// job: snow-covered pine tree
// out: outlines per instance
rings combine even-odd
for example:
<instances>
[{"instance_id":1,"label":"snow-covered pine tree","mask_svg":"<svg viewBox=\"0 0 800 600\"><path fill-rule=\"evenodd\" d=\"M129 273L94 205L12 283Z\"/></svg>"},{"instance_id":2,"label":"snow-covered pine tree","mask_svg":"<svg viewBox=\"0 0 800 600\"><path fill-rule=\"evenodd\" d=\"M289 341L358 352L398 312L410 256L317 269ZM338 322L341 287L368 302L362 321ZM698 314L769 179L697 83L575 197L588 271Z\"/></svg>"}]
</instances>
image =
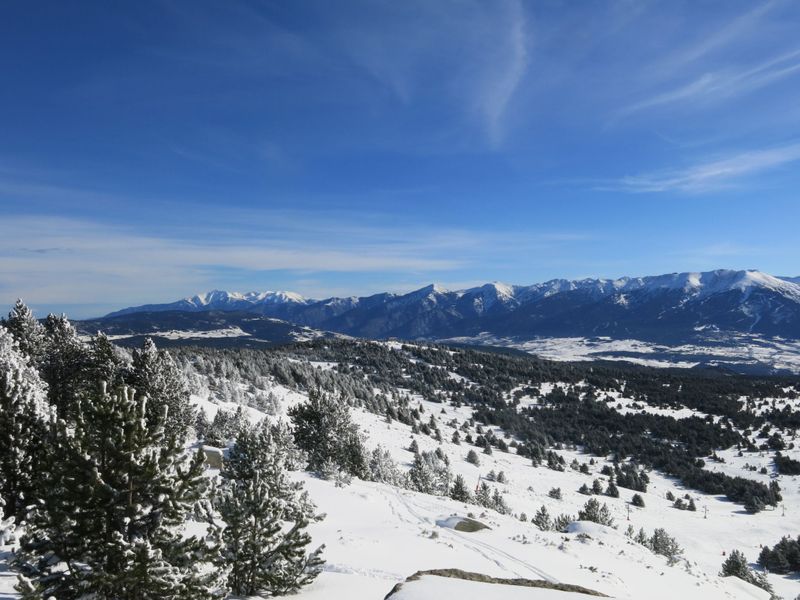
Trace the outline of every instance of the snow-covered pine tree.
<instances>
[{"instance_id":1,"label":"snow-covered pine tree","mask_svg":"<svg viewBox=\"0 0 800 600\"><path fill-rule=\"evenodd\" d=\"M290 593L311 582L320 571L322 547L308 554L305 549L312 540L305 529L311 521L321 518L315 514L315 508L302 488L302 484L291 481L287 474L286 462L291 450L284 447L276 436L276 430L265 423L255 429L243 431L232 448L221 470L222 492L217 502L218 510L226 525L222 533L223 547L222 561L228 572L228 585L235 594L248 595L268 593L273 596Z\"/></svg>"},{"instance_id":2,"label":"snow-covered pine tree","mask_svg":"<svg viewBox=\"0 0 800 600\"><path fill-rule=\"evenodd\" d=\"M183 529L195 506L203 499L206 486L203 453L188 457L174 438L164 436L162 421L149 422L146 416L146 400L127 388L112 394L102 384L94 394L77 403L74 422L68 425L63 419L51 420L46 454L41 475L46 492L31 511L15 562L22 575L19 587L24 599L56 597L60 600L83 598L141 600L154 598L187 600L219 598L222 592L215 570L206 568L211 559L205 538L184 535Z\"/></svg>"},{"instance_id":3,"label":"snow-covered pine tree","mask_svg":"<svg viewBox=\"0 0 800 600\"><path fill-rule=\"evenodd\" d=\"M347 473L360 478L368 477L368 463L366 454L357 425L352 422L348 405L343 398L336 398L318 391L311 390L308 401L294 406L288 411L294 427L294 434L297 445L308 454L308 469L318 471L330 460Z\"/></svg>"},{"instance_id":4,"label":"snow-covered pine tree","mask_svg":"<svg viewBox=\"0 0 800 600\"><path fill-rule=\"evenodd\" d=\"M448 465L433 452L423 452L415 454L412 466L408 473L408 487L418 492L437 495L448 495L450 485L451 473Z\"/></svg>"},{"instance_id":5,"label":"snow-covered pine tree","mask_svg":"<svg viewBox=\"0 0 800 600\"><path fill-rule=\"evenodd\" d=\"M402 476L396 464L389 451L379 446L373 449L369 463L370 479L373 481L394 485L400 485L402 480Z\"/></svg>"},{"instance_id":6,"label":"snow-covered pine tree","mask_svg":"<svg viewBox=\"0 0 800 600\"><path fill-rule=\"evenodd\" d=\"M85 373L88 363L88 357L86 349L79 339L75 330L65 315L49 314L45 322L46 341L44 354L40 366L40 374L48 385L48 399L56 409L59 418L68 419L74 418L75 407L79 397L87 385Z\"/></svg>"},{"instance_id":7,"label":"snow-covered pine tree","mask_svg":"<svg viewBox=\"0 0 800 600\"><path fill-rule=\"evenodd\" d=\"M152 339L146 338L142 348L133 352L133 385L137 392L148 398L147 417L149 422L153 423L159 420L165 408L167 409L167 417L164 426L165 435L181 441L185 440L190 428L195 423L195 412L189 401L189 392L182 373L166 350L158 350Z\"/></svg>"},{"instance_id":8,"label":"snow-covered pine tree","mask_svg":"<svg viewBox=\"0 0 800 600\"><path fill-rule=\"evenodd\" d=\"M5 501L4 511L0 511L0 516L23 518L26 504L34 500L35 478L42 449L42 438L50 410L46 398L46 387L33 367L29 364L28 359L20 350L16 341L9 331L0 328L0 495Z\"/></svg>"},{"instance_id":9,"label":"snow-covered pine tree","mask_svg":"<svg viewBox=\"0 0 800 600\"><path fill-rule=\"evenodd\" d=\"M44 354L45 342L45 335L44 328L34 316L31 310L19 298L7 317L2 323L15 339L21 352L30 359L32 365L37 365Z\"/></svg>"},{"instance_id":10,"label":"snow-covered pine tree","mask_svg":"<svg viewBox=\"0 0 800 600\"><path fill-rule=\"evenodd\" d=\"M92 386L102 381L106 382L108 390L115 390L124 385L129 368L120 350L112 344L107 335L101 332L91 338L88 344L88 364L86 370L86 379Z\"/></svg>"}]
</instances>

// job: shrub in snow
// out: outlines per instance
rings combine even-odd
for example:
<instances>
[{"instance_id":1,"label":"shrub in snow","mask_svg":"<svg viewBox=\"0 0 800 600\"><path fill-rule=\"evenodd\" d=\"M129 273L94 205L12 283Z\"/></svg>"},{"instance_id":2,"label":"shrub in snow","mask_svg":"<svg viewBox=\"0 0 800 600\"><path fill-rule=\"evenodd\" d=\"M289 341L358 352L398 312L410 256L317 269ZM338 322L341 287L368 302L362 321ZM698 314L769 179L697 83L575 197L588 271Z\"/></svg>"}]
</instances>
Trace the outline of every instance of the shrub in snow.
<instances>
[{"instance_id":1,"label":"shrub in snow","mask_svg":"<svg viewBox=\"0 0 800 600\"><path fill-rule=\"evenodd\" d=\"M556 488L554 487L548 492L548 496L551 498L559 500L563 499L562 498L562 493L560 488Z\"/></svg>"},{"instance_id":2,"label":"shrub in snow","mask_svg":"<svg viewBox=\"0 0 800 600\"><path fill-rule=\"evenodd\" d=\"M571 523L575 521L575 517L567 514L561 514L554 519L553 524L553 530L561 532L565 532L567 528Z\"/></svg>"},{"instance_id":3,"label":"shrub in snow","mask_svg":"<svg viewBox=\"0 0 800 600\"><path fill-rule=\"evenodd\" d=\"M631 503L635 506L639 507L643 507L645 506L645 502L643 498L640 494L634 494L632 498Z\"/></svg>"}]
</instances>

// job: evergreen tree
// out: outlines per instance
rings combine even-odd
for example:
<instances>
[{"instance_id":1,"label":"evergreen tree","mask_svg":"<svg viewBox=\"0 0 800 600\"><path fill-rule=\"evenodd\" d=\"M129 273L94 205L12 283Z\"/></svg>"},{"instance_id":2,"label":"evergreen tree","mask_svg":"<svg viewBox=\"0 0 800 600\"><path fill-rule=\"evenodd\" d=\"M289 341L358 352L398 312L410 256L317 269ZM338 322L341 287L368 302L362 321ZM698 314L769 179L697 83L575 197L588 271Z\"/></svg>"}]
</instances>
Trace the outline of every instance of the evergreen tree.
<instances>
[{"instance_id":1,"label":"evergreen tree","mask_svg":"<svg viewBox=\"0 0 800 600\"><path fill-rule=\"evenodd\" d=\"M438 495L448 495L449 491L451 475L448 465L434 453L428 452L414 454L414 460L411 468L408 473L408 480L409 488L424 493Z\"/></svg>"},{"instance_id":2,"label":"evergreen tree","mask_svg":"<svg viewBox=\"0 0 800 600\"><path fill-rule=\"evenodd\" d=\"M606 489L605 494L610 497L619 498L620 493L612 478L612 480L610 480Z\"/></svg>"},{"instance_id":3,"label":"evergreen tree","mask_svg":"<svg viewBox=\"0 0 800 600\"><path fill-rule=\"evenodd\" d=\"M30 359L32 366L38 365L44 354L46 342L44 328L34 316L31 310L19 298L7 317L2 323L17 342L20 352Z\"/></svg>"},{"instance_id":4,"label":"evergreen tree","mask_svg":"<svg viewBox=\"0 0 800 600\"><path fill-rule=\"evenodd\" d=\"M491 490L486 482L482 481L475 494L475 503L481 506L489 508L492 505Z\"/></svg>"},{"instance_id":5,"label":"evergreen tree","mask_svg":"<svg viewBox=\"0 0 800 600\"><path fill-rule=\"evenodd\" d=\"M507 514L510 512L508 507L505 502L505 501L500 492L497 488L495 488L492 495L492 502L491 507L501 514Z\"/></svg>"},{"instance_id":6,"label":"evergreen tree","mask_svg":"<svg viewBox=\"0 0 800 600\"><path fill-rule=\"evenodd\" d=\"M229 571L228 586L237 595L269 594L275 596L290 593L311 582L320 571L322 547L307 554L306 548L312 540L305 530L309 523L320 519L301 484L291 481L287 473L287 461L292 451L282 444L277 430L263 422L258 428L243 431L232 448L220 474L223 482L221 495L217 502L219 512L226 525L222 532L223 562Z\"/></svg>"},{"instance_id":7,"label":"evergreen tree","mask_svg":"<svg viewBox=\"0 0 800 600\"><path fill-rule=\"evenodd\" d=\"M559 500L563 499L562 498L562 493L560 488L553 487L548 493L548 497Z\"/></svg>"},{"instance_id":8,"label":"evergreen tree","mask_svg":"<svg viewBox=\"0 0 800 600\"><path fill-rule=\"evenodd\" d=\"M736 549L733 549L722 565L721 571L719 575L724 577L733 576L737 577L747 582L751 571L743 553Z\"/></svg>"},{"instance_id":9,"label":"evergreen tree","mask_svg":"<svg viewBox=\"0 0 800 600\"><path fill-rule=\"evenodd\" d=\"M16 341L8 331L0 328L0 495L5 501L4 512L0 512L0 516L23 518L26 505L34 500L35 477L42 448L42 438L49 411L46 399L46 387L33 367L28 364L28 359L20 351Z\"/></svg>"},{"instance_id":10,"label":"evergreen tree","mask_svg":"<svg viewBox=\"0 0 800 600\"><path fill-rule=\"evenodd\" d=\"M544 531L548 531L552 529L553 525L552 520L544 504L536 513L533 518L532 521L540 530Z\"/></svg>"},{"instance_id":11,"label":"evergreen tree","mask_svg":"<svg viewBox=\"0 0 800 600\"><path fill-rule=\"evenodd\" d=\"M308 454L308 468L318 472L327 461L331 461L348 474L364 478L368 476L368 467L366 453L356 424L352 422L348 405L341 399L336 399L329 395L312 390L309 394L308 401L292 407L289 412L294 428L295 441L300 448Z\"/></svg>"},{"instance_id":12,"label":"evergreen tree","mask_svg":"<svg viewBox=\"0 0 800 600\"><path fill-rule=\"evenodd\" d=\"M390 452L378 446L372 452L369 464L370 480L391 485L400 485L402 478L400 471Z\"/></svg>"},{"instance_id":13,"label":"evergreen tree","mask_svg":"<svg viewBox=\"0 0 800 600\"><path fill-rule=\"evenodd\" d=\"M607 526L613 526L614 522L607 504L600 505L599 501L593 498L586 502L582 510L579 511L578 520L586 521L590 521Z\"/></svg>"},{"instance_id":14,"label":"evergreen tree","mask_svg":"<svg viewBox=\"0 0 800 600\"><path fill-rule=\"evenodd\" d=\"M85 377L92 385L101 382L106 382L108 390L115 390L124 385L125 379L128 374L128 367L119 350L112 344L107 335L101 332L91 338L88 344L88 361Z\"/></svg>"},{"instance_id":15,"label":"evergreen tree","mask_svg":"<svg viewBox=\"0 0 800 600\"><path fill-rule=\"evenodd\" d=\"M672 537L662 528L656 528L649 540L648 547L655 553L667 557L668 561L670 565L676 564L683 553L683 549L679 545L676 540Z\"/></svg>"},{"instance_id":16,"label":"evergreen tree","mask_svg":"<svg viewBox=\"0 0 800 600\"><path fill-rule=\"evenodd\" d=\"M48 385L48 399L56 409L59 418L70 420L75 418L76 405L82 393L97 385L96 381L87 383L86 372L88 357L86 349L79 339L75 330L65 315L58 315L49 314L45 322L46 341L44 355L41 361L40 374Z\"/></svg>"},{"instance_id":17,"label":"evergreen tree","mask_svg":"<svg viewBox=\"0 0 800 600\"><path fill-rule=\"evenodd\" d=\"M640 494L634 494L632 498L631 503L635 506L642 508L645 506L645 502L643 498Z\"/></svg>"},{"instance_id":18,"label":"evergreen tree","mask_svg":"<svg viewBox=\"0 0 800 600\"><path fill-rule=\"evenodd\" d=\"M476 466L480 466L480 460L478 455L474 449L470 449L466 457L467 462Z\"/></svg>"},{"instance_id":19,"label":"evergreen tree","mask_svg":"<svg viewBox=\"0 0 800 600\"><path fill-rule=\"evenodd\" d=\"M61 600L84 598L142 600L154 598L188 600L217 598L221 594L215 573L204 568L208 549L205 539L183 536L180 530L204 494L206 485L202 452L189 459L173 438L164 437L162 422L148 423L144 399L127 389L111 395L102 385L97 393L76 404L72 426L61 420L50 421L47 450L41 474L46 491L31 511L16 562L23 575L19 588L25 599L55 597Z\"/></svg>"},{"instance_id":20,"label":"evergreen tree","mask_svg":"<svg viewBox=\"0 0 800 600\"><path fill-rule=\"evenodd\" d=\"M458 474L456 477L450 492L450 497L456 501L468 503L472 501L472 495L462 475Z\"/></svg>"},{"instance_id":21,"label":"evergreen tree","mask_svg":"<svg viewBox=\"0 0 800 600\"><path fill-rule=\"evenodd\" d=\"M190 429L195 422L195 412L189 401L189 391L182 373L168 352L158 349L152 339L146 338L142 348L134 351L132 382L137 392L147 397L147 419L151 423L158 421L166 409L166 420L164 424L164 432L167 437L172 437L181 442L185 441Z\"/></svg>"}]
</instances>

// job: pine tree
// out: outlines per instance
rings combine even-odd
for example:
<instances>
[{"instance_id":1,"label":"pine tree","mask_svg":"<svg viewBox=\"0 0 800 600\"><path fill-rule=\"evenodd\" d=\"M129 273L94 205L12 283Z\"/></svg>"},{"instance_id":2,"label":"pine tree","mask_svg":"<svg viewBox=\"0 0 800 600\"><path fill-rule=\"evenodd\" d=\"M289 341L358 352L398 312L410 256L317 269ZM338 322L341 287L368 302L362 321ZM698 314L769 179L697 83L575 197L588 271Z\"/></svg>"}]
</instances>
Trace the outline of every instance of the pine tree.
<instances>
[{"instance_id":1,"label":"pine tree","mask_svg":"<svg viewBox=\"0 0 800 600\"><path fill-rule=\"evenodd\" d=\"M378 446L372 452L369 464L370 480L391 485L400 485L402 478L400 471L390 452Z\"/></svg>"},{"instance_id":2,"label":"pine tree","mask_svg":"<svg viewBox=\"0 0 800 600\"><path fill-rule=\"evenodd\" d=\"M449 494L451 474L448 465L434 453L428 452L414 454L414 460L408 474L408 487L418 492L445 496Z\"/></svg>"},{"instance_id":3,"label":"pine tree","mask_svg":"<svg viewBox=\"0 0 800 600\"><path fill-rule=\"evenodd\" d=\"M79 339L75 330L65 315L58 315L49 314L45 322L46 341L44 355L41 361L40 374L48 385L48 399L56 409L59 418L69 420L75 418L76 405L81 394L88 388L96 386L97 382L87 383L86 372L88 357L86 349Z\"/></svg>"},{"instance_id":4,"label":"pine tree","mask_svg":"<svg viewBox=\"0 0 800 600\"><path fill-rule=\"evenodd\" d=\"M648 546L654 553L666 556L670 565L676 564L683 553L682 549L674 538L669 535L663 528L656 528L649 540Z\"/></svg>"},{"instance_id":5,"label":"pine tree","mask_svg":"<svg viewBox=\"0 0 800 600\"><path fill-rule=\"evenodd\" d=\"M28 364L28 358L21 353L16 341L8 331L0 328L0 495L5 501L4 513L0 511L0 516L23 518L27 504L35 499L35 477L43 447L42 438L50 410L46 398L46 387L33 367Z\"/></svg>"},{"instance_id":6,"label":"pine tree","mask_svg":"<svg viewBox=\"0 0 800 600\"><path fill-rule=\"evenodd\" d=\"M643 498L639 493L633 495L631 502L633 505L641 508L645 506L645 502Z\"/></svg>"},{"instance_id":7,"label":"pine tree","mask_svg":"<svg viewBox=\"0 0 800 600\"><path fill-rule=\"evenodd\" d=\"M605 494L610 497L618 498L620 494L618 489L613 480L610 480L606 489Z\"/></svg>"},{"instance_id":8,"label":"pine tree","mask_svg":"<svg viewBox=\"0 0 800 600\"><path fill-rule=\"evenodd\" d=\"M89 597L140 600L148 598L207 599L220 597L216 573L203 568L208 548L204 539L183 536L179 531L205 493L204 457L200 451L190 459L176 441L163 435L163 422L148 423L144 399L127 389L112 395L101 385L99 391L76 404L72 426L61 420L50 420L47 451L41 475L47 491L31 511L16 562L24 577L19 587L25 598L55 597L66 600Z\"/></svg>"},{"instance_id":9,"label":"pine tree","mask_svg":"<svg viewBox=\"0 0 800 600\"><path fill-rule=\"evenodd\" d=\"M506 503L499 490L496 487L493 492L492 499L491 507L498 512L502 514L507 514L510 512L508 507Z\"/></svg>"},{"instance_id":10,"label":"pine tree","mask_svg":"<svg viewBox=\"0 0 800 600\"><path fill-rule=\"evenodd\" d=\"M107 335L101 332L91 338L88 344L88 363L86 369L86 379L93 384L101 382L106 382L108 390L116 390L124 385L128 367L119 350L112 344Z\"/></svg>"},{"instance_id":11,"label":"pine tree","mask_svg":"<svg viewBox=\"0 0 800 600\"><path fill-rule=\"evenodd\" d=\"M475 503L481 506L488 508L492 506L491 490L485 481L480 484L475 494Z\"/></svg>"},{"instance_id":12,"label":"pine tree","mask_svg":"<svg viewBox=\"0 0 800 600\"><path fill-rule=\"evenodd\" d=\"M22 354L30 359L32 366L38 365L44 354L46 342L44 328L34 316L31 310L19 298L7 317L2 323L15 339Z\"/></svg>"},{"instance_id":13,"label":"pine tree","mask_svg":"<svg viewBox=\"0 0 800 600\"><path fill-rule=\"evenodd\" d=\"M256 429L243 431L232 448L221 472L222 493L217 503L218 510L226 525L222 533L223 548L222 561L229 571L228 585L236 595L269 594L273 596L290 593L311 582L320 571L322 547L308 554L305 549L312 541L306 530L309 523L320 519L301 484L290 480L286 466L291 450L282 444L275 429L264 423Z\"/></svg>"},{"instance_id":14,"label":"pine tree","mask_svg":"<svg viewBox=\"0 0 800 600\"><path fill-rule=\"evenodd\" d=\"M480 466L480 460L478 455L474 449L470 449L466 456L466 460L467 462L476 466Z\"/></svg>"},{"instance_id":15,"label":"pine tree","mask_svg":"<svg viewBox=\"0 0 800 600\"><path fill-rule=\"evenodd\" d=\"M458 474L456 477L450 492L450 497L454 500L467 503L471 502L472 496L462 475Z\"/></svg>"},{"instance_id":16,"label":"pine tree","mask_svg":"<svg viewBox=\"0 0 800 600\"><path fill-rule=\"evenodd\" d=\"M185 441L189 431L196 419L194 410L189 401L189 392L184 377L168 352L158 349L152 339L148 338L144 341L143 347L133 352L133 385L137 392L147 397L147 418L150 423L158 421L166 408L166 416L164 431L167 437L173 437L180 442Z\"/></svg>"},{"instance_id":17,"label":"pine tree","mask_svg":"<svg viewBox=\"0 0 800 600\"><path fill-rule=\"evenodd\" d=\"M326 462L331 461L348 474L363 478L368 477L368 463L366 454L357 425L351 419L349 408L342 398L338 399L314 390L309 395L308 401L292 407L289 412L294 428L295 440L299 448L308 453L308 469L318 472Z\"/></svg>"},{"instance_id":18,"label":"pine tree","mask_svg":"<svg viewBox=\"0 0 800 600\"><path fill-rule=\"evenodd\" d=\"M532 521L540 530L544 531L548 531L552 529L553 525L552 520L544 504L537 512L533 517Z\"/></svg>"},{"instance_id":19,"label":"pine tree","mask_svg":"<svg viewBox=\"0 0 800 600\"><path fill-rule=\"evenodd\" d=\"M579 511L578 520L587 521L591 521L602 525L613 526L614 522L607 505L605 504L600 505L599 501L593 498L586 502L582 510Z\"/></svg>"},{"instance_id":20,"label":"pine tree","mask_svg":"<svg viewBox=\"0 0 800 600\"><path fill-rule=\"evenodd\" d=\"M723 563L721 570L720 575L724 577L730 576L734 576L746 581L748 581L750 573L750 569L747 561L743 553L734 548Z\"/></svg>"}]
</instances>

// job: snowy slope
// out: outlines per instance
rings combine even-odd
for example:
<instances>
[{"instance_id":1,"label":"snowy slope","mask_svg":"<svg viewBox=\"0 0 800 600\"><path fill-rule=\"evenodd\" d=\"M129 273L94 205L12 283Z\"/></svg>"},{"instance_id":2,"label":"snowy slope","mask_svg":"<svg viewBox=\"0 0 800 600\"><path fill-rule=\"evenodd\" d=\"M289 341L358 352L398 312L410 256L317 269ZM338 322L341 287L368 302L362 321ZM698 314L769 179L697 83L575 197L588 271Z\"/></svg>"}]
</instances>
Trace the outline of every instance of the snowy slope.
<instances>
[{"instance_id":1,"label":"snowy slope","mask_svg":"<svg viewBox=\"0 0 800 600\"><path fill-rule=\"evenodd\" d=\"M778 540L785 533L800 530L800 513L769 511L750 516L724 498L686 490L667 477L650 472L651 484L644 496L646 508L632 508L628 522L628 504L634 492L620 488L621 499L600 497L611 509L620 529L611 529L590 523L575 524L570 533L542 532L531 523L485 509L377 483L356 481L344 489L304 473L299 475L327 519L311 526L315 543L325 543L327 563L323 575L299 597L313 599L341 598L364 599L381 598L398 582L420 570L456 568L497 577L539 579L575 584L621 599L703 599L730 598L767 600L766 593L740 581L717 577L724 553L738 547L754 562L761 542ZM469 446L443 442L440 446L450 459L453 472L474 483L491 470L506 472L509 482L504 485L497 484L515 515L525 512L529 518L544 504L551 515L576 514L588 498L576 492L580 485L602 477L599 472L606 461L597 458L589 476L567 469L564 473L530 465L529 459L497 451L491 456L481 455L481 468L464 461ZM354 418L367 437L367 447L382 446L388 450L407 469L413 456L407 449L412 437L410 427L355 408ZM663 526L685 549L685 561L675 566L624 536L627 524L650 531ZM470 417L470 408L445 406L417 398L426 415L435 415L447 441L453 429L443 424L454 418L461 422ZM473 534L454 530L447 518L471 515L491 528ZM800 478L781 477L786 506L800 507ZM698 512L677 511L664 496L669 490L680 496L687 492L697 501ZM776 591L790 599L800 592L800 587L793 579L770 576ZM727 464L709 467L730 469L732 474L770 478L742 471L743 460L729 452ZM271 390L289 405L301 401L302 395L277 386ZM590 457L576 450L559 450L567 461L589 462ZM426 435L413 436L422 450L433 450L440 444ZM553 500L547 493L553 486L562 488L563 500ZM415 588L415 593L428 594L428 585ZM626 407L631 401L618 398Z\"/></svg>"},{"instance_id":2,"label":"snowy slope","mask_svg":"<svg viewBox=\"0 0 800 600\"><path fill-rule=\"evenodd\" d=\"M324 543L327 563L321 576L297 597L304 600L370 600L383 598L395 585L418 571L454 568L496 577L535 579L578 585L623 600L713 600L718 599L767 600L768 594L741 581L717 576L724 554L737 547L754 562L761 543L775 543L782 535L800 532L800 477L778 477L787 509L748 515L727 499L683 488L671 479L652 471L644 508L629 508L633 492L620 487L620 498L597 497L610 508L618 529L582 522L573 523L567 533L540 530L532 523L519 520L523 512L529 518L543 505L552 515L577 514L588 498L575 490L596 478L608 480L599 473L608 460L583 454L579 449L557 449L567 463L595 461L587 475L569 468L562 472L532 465L526 458L497 450L491 455L480 454L480 468L464 461L469 445L449 442L454 429L448 423L454 418L459 425L471 417L471 408L430 402L414 396L412 403L422 409L425 419L435 415L445 441L440 444L428 435L412 435L410 427L358 408L352 414L364 435L367 447L385 447L405 470L414 456L406 449L414 438L422 451L440 448L449 458L453 474L461 474L471 486L491 470L507 474L507 484L490 484L500 489L513 514L505 515L445 498L422 494L379 483L357 481L344 488L306 473L297 473L326 519L309 527L315 545ZM492 588L490 593L475 584L424 578L401 589L400 599L423 600L456 597L474 597L516 600L520 591ZM685 549L684 559L674 566L625 536L627 525L649 532L663 526ZM249 407L246 412L250 421L285 418L288 407L304 400L305 394L271 382L262 390L276 395L281 406L271 416ZM721 454L727 462L710 464L708 468L769 482L772 476L746 470L745 463L755 461L752 455L738 457L733 450ZM208 390L194 395L192 400L212 417L219 408L236 409L236 404L221 404ZM777 593L790 600L800 592L797 579L769 575ZM687 493L697 502L698 512L679 511L664 497L669 491L679 496ZM453 529L453 518L472 516L489 528L470 533ZM0 599L17 598L13 590L14 578L6 572L0 558ZM619 393L614 397L621 411L633 410L632 400ZM551 596L537 590L524 598L551 600ZM554 487L561 488L563 497L558 501L547 494ZM558 592L563 600L577 600L577 595ZM243 382L240 389L244 397L253 392ZM675 417L689 416L685 409L675 409ZM315 363L320 370L331 369L331 363ZM768 455L757 466L770 466ZM800 448L787 453L798 459ZM561 384L554 382L541 391ZM501 438L504 432L492 427Z\"/></svg>"}]
</instances>

